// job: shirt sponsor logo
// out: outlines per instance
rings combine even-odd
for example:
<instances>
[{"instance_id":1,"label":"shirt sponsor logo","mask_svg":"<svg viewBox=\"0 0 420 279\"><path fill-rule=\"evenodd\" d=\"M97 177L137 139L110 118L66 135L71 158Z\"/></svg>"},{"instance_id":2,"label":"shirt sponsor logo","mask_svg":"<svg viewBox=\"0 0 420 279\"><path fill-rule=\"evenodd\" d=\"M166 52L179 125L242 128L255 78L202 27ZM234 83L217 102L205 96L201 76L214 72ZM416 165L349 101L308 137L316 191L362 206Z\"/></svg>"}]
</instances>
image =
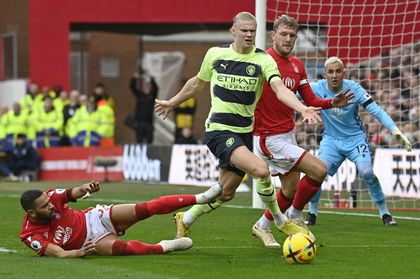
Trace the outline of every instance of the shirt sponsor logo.
<instances>
[{"instance_id":1,"label":"shirt sponsor logo","mask_svg":"<svg viewBox=\"0 0 420 279\"><path fill-rule=\"evenodd\" d=\"M287 77L283 79L283 82L288 89L292 90L295 86L296 83L294 79L289 77Z\"/></svg>"},{"instance_id":2,"label":"shirt sponsor logo","mask_svg":"<svg viewBox=\"0 0 420 279\"><path fill-rule=\"evenodd\" d=\"M72 234L72 228L68 227L65 228L65 230L62 226L58 226L54 236L53 241L61 246L65 245L68 241L70 238Z\"/></svg>"}]
</instances>

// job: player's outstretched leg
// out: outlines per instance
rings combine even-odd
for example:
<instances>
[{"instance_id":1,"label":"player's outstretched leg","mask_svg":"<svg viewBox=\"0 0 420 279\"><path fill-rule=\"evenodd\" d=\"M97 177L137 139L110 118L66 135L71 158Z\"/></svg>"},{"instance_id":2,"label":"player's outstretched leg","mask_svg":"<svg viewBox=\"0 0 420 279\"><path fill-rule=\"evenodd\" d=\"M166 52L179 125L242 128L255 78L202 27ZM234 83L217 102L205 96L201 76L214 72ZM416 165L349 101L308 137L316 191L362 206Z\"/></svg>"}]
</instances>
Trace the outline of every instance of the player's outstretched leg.
<instances>
[{"instance_id":1,"label":"player's outstretched leg","mask_svg":"<svg viewBox=\"0 0 420 279\"><path fill-rule=\"evenodd\" d=\"M183 237L172 240L163 240L157 244L161 245L163 249L163 253L185 250L190 249L193 245L193 240L187 237Z\"/></svg>"},{"instance_id":2,"label":"player's outstretched leg","mask_svg":"<svg viewBox=\"0 0 420 279\"><path fill-rule=\"evenodd\" d=\"M223 193L223 190L220 184L218 183L217 183L212 186L206 191L200 194L197 194L196 196L196 200L197 204L202 204L211 203L215 202L215 199Z\"/></svg>"},{"instance_id":3,"label":"player's outstretched leg","mask_svg":"<svg viewBox=\"0 0 420 279\"><path fill-rule=\"evenodd\" d=\"M174 220L177 228L175 239L188 236L191 232L191 227L194 222L201 216L205 213L209 213L214 210L221 206L222 202L221 200L217 200L212 203L203 204L199 205L195 205L186 212L179 212L173 215ZM207 200L211 201L222 194L222 189L221 184L217 183L208 190L203 194Z\"/></svg>"},{"instance_id":4,"label":"player's outstretched leg","mask_svg":"<svg viewBox=\"0 0 420 279\"><path fill-rule=\"evenodd\" d=\"M155 245L143 243L136 240L127 241L127 242L118 239L112 243L112 256L133 255L144 255L159 254L190 249L193 245L193 241L189 238L183 237L185 238L181 238L173 240L163 240Z\"/></svg>"}]
</instances>

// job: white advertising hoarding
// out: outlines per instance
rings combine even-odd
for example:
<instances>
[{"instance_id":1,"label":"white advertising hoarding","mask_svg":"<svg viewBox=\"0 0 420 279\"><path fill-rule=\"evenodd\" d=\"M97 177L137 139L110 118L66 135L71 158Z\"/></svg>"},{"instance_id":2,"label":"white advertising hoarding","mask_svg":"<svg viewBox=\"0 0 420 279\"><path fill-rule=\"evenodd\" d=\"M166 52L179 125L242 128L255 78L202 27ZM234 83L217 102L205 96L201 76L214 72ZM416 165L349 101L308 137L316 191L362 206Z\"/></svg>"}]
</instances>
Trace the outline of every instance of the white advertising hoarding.
<instances>
[{"instance_id":1,"label":"white advertising hoarding","mask_svg":"<svg viewBox=\"0 0 420 279\"><path fill-rule=\"evenodd\" d=\"M205 186L210 186L217 182L219 177L218 160L209 150L206 145L179 145L175 144L172 148L172 152L169 177L169 184Z\"/></svg>"}]
</instances>

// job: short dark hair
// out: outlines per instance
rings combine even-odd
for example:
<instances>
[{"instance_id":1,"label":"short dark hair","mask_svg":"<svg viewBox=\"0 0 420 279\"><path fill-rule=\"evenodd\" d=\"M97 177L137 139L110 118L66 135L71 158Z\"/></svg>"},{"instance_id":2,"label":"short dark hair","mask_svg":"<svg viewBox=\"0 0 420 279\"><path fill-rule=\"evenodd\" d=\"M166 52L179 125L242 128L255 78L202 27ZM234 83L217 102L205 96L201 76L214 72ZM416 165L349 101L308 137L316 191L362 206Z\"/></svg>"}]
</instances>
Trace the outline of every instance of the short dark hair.
<instances>
[{"instance_id":1,"label":"short dark hair","mask_svg":"<svg viewBox=\"0 0 420 279\"><path fill-rule=\"evenodd\" d=\"M22 208L26 211L33 209L34 204L35 200L39 198L44 192L40 190L36 189L26 190L21 196L21 198L20 200Z\"/></svg>"},{"instance_id":2,"label":"short dark hair","mask_svg":"<svg viewBox=\"0 0 420 279\"><path fill-rule=\"evenodd\" d=\"M48 95L47 95L43 97L43 101L48 100L46 99L50 99L53 100L52 96Z\"/></svg>"}]
</instances>

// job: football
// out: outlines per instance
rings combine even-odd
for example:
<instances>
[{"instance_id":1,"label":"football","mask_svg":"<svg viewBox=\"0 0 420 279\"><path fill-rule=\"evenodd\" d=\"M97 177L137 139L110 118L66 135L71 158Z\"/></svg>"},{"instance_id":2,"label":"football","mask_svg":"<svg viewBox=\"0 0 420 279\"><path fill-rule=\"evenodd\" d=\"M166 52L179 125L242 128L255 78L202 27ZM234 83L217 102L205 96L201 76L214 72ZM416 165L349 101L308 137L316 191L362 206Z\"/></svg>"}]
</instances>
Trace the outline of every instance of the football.
<instances>
[{"instance_id":1,"label":"football","mask_svg":"<svg viewBox=\"0 0 420 279\"><path fill-rule=\"evenodd\" d=\"M295 264L303 264L310 263L316 254L316 247L315 243L308 235L300 233L296 233L289 236L285 241L283 245L283 253L286 260L290 263Z\"/></svg>"}]
</instances>

